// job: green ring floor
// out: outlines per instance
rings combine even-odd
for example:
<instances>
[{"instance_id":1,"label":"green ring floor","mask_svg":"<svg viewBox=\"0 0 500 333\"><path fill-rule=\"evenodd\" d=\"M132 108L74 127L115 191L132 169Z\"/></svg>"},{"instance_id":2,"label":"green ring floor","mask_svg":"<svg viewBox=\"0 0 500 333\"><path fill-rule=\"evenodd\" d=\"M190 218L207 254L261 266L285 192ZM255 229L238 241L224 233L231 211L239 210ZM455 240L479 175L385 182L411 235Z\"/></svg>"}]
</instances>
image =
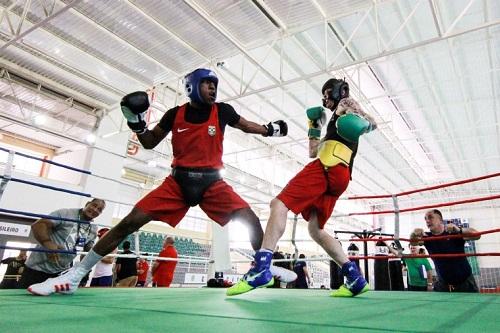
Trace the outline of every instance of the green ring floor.
<instances>
[{"instance_id":1,"label":"green ring floor","mask_svg":"<svg viewBox=\"0 0 500 333\"><path fill-rule=\"evenodd\" d=\"M39 333L78 332L214 332L222 333L251 332L408 332L500 332L500 297L496 294L476 294L421 292L381 292L371 291L355 298L332 298L327 290L259 289L246 294L230 297L225 297L225 289L193 288L138 288L124 289L118 288L106 289L83 288L72 296L55 294L49 297L32 296L23 290L0 290L0 332L35 332Z\"/></svg>"}]
</instances>

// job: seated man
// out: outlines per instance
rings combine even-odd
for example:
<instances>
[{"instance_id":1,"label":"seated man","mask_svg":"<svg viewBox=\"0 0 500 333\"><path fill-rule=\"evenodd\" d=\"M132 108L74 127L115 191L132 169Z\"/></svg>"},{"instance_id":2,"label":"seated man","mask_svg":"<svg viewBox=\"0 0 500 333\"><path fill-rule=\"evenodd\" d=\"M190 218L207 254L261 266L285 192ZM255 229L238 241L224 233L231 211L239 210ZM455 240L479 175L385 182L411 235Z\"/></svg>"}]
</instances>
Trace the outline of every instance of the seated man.
<instances>
[{"instance_id":1,"label":"seated man","mask_svg":"<svg viewBox=\"0 0 500 333\"><path fill-rule=\"evenodd\" d=\"M52 220L43 218L38 220L32 225L31 230L35 238L39 243L36 248L43 250L65 250L72 253L40 252L32 252L26 262L26 266L19 282L20 288L26 288L33 284L42 282L59 275L64 271L70 268L74 260L77 255L76 251L79 247L84 251L89 251L92 247L96 238L98 226L91 224L92 221L101 214L105 207L105 202L100 199L93 199L85 204L84 208L60 209L49 214L63 219L61 220ZM77 223L70 221L65 221L64 218L75 220L81 220L90 222L89 224ZM66 286L63 284L56 287L62 292L66 292Z\"/></svg>"}]
</instances>

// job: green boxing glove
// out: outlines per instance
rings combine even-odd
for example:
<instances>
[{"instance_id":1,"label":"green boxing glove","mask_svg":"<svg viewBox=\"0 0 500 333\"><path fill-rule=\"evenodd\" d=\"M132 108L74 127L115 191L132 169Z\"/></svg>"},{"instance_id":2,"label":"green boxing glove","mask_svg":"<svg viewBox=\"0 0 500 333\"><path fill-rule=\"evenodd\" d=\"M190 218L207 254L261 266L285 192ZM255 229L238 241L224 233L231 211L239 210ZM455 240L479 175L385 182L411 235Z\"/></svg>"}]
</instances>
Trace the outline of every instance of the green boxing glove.
<instances>
[{"instance_id":1,"label":"green boxing glove","mask_svg":"<svg viewBox=\"0 0 500 333\"><path fill-rule=\"evenodd\" d=\"M337 119L336 125L338 134L347 141L354 142L358 141L360 136L371 131L372 130L372 126L370 122L364 118L355 114L352 113L343 115Z\"/></svg>"},{"instance_id":2,"label":"green boxing glove","mask_svg":"<svg viewBox=\"0 0 500 333\"><path fill-rule=\"evenodd\" d=\"M306 114L308 118L308 128L309 126L308 134L309 139L319 139L321 136L321 131L322 127L326 124L327 120L326 112L323 107L319 106L315 107L311 107L306 110Z\"/></svg>"}]
</instances>

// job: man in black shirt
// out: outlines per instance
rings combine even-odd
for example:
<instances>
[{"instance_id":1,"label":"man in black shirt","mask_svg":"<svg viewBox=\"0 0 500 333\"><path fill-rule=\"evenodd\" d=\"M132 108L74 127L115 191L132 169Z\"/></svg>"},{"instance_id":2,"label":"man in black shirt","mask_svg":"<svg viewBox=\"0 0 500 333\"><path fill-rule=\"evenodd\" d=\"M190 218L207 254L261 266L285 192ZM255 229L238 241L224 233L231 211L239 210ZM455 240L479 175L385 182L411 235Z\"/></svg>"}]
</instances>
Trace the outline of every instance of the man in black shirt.
<instances>
[{"instance_id":1,"label":"man in black shirt","mask_svg":"<svg viewBox=\"0 0 500 333\"><path fill-rule=\"evenodd\" d=\"M300 259L305 259L305 255L300 253L299 258L299 260L295 262L293 270L297 275L297 279L295 284L295 288L300 289L308 289L310 284L311 284L311 279L308 271L306 262Z\"/></svg>"},{"instance_id":2,"label":"man in black shirt","mask_svg":"<svg viewBox=\"0 0 500 333\"><path fill-rule=\"evenodd\" d=\"M117 287L135 287L137 280L137 258L129 258L119 257L116 261L117 285ZM123 244L123 250L124 250L122 254L135 254L130 251L130 242L126 240Z\"/></svg>"},{"instance_id":3,"label":"man in black shirt","mask_svg":"<svg viewBox=\"0 0 500 333\"><path fill-rule=\"evenodd\" d=\"M0 289L18 289L18 279L24 268L26 259L27 258L26 254L26 250L21 250L17 257L10 257L5 259L1 261L1 264L7 264L7 269L4 278L0 284Z\"/></svg>"},{"instance_id":4,"label":"man in black shirt","mask_svg":"<svg viewBox=\"0 0 500 333\"><path fill-rule=\"evenodd\" d=\"M409 238L415 243L423 240L424 245L430 254L454 254L465 253L464 245L466 240L477 240L481 236L470 236L478 232L475 229L459 227L457 225L450 223L444 226L442 214L438 209L433 209L426 212L425 219L429 232L425 232L420 228L415 229ZM453 258L432 258L435 266L438 279L434 285L434 291L445 292L478 292L478 288L473 276L471 267L466 257L457 257ZM445 238L442 240L425 240L426 237L437 236L455 235L460 234L464 236L463 238Z\"/></svg>"}]
</instances>

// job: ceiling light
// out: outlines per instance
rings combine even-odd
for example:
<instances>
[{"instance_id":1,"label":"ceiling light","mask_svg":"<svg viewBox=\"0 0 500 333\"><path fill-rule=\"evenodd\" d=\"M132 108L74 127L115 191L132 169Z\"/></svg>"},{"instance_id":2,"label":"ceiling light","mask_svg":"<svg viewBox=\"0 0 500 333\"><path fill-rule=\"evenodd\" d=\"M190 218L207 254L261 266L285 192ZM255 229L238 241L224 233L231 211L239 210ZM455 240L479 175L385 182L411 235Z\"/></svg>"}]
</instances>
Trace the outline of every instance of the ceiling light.
<instances>
[{"instance_id":1,"label":"ceiling light","mask_svg":"<svg viewBox=\"0 0 500 333\"><path fill-rule=\"evenodd\" d=\"M33 121L35 125L39 126L45 124L47 120L47 117L45 115L39 114L35 116L34 115Z\"/></svg>"},{"instance_id":2,"label":"ceiling light","mask_svg":"<svg viewBox=\"0 0 500 333\"><path fill-rule=\"evenodd\" d=\"M120 131L114 131L103 135L102 136L103 139L107 138L120 133Z\"/></svg>"},{"instance_id":3,"label":"ceiling light","mask_svg":"<svg viewBox=\"0 0 500 333\"><path fill-rule=\"evenodd\" d=\"M92 144L95 143L96 139L96 136L93 134L91 133L86 136L85 140L88 144Z\"/></svg>"}]
</instances>

